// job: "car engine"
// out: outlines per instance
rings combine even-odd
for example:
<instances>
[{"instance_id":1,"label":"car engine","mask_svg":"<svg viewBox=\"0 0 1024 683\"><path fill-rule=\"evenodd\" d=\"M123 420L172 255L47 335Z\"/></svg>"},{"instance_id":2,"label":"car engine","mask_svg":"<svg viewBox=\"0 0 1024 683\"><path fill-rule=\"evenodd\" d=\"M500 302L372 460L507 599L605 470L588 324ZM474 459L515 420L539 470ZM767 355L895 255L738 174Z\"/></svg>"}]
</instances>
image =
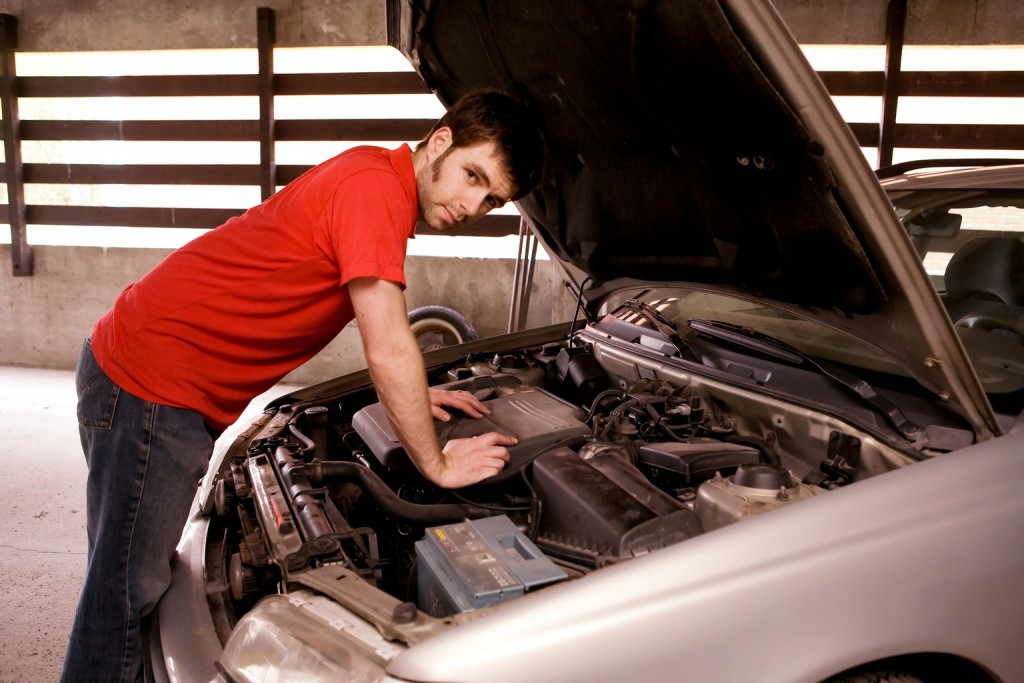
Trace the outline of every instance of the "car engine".
<instances>
[{"instance_id":1,"label":"car engine","mask_svg":"<svg viewBox=\"0 0 1024 683\"><path fill-rule=\"evenodd\" d=\"M630 378L590 345L547 344L533 348L469 357L433 372L430 380L438 388L471 392L491 410L482 420L454 415L449 423L435 422L440 442L496 431L519 438L502 473L460 491L442 490L429 482L412 466L371 388L362 388L333 398L276 407L257 433L241 435L248 447L223 462L212 493L207 551L208 595L219 617L218 629L226 635L235 621L265 595L282 591L304 571L338 565L375 587L434 616L442 617L508 601L528 592L677 544L699 535L825 492L853 473L844 458L822 443L823 467L798 478L776 450L777 443L737 428L743 421L729 415L707 388L632 366ZM852 453L847 438L840 455Z\"/></svg>"}]
</instances>

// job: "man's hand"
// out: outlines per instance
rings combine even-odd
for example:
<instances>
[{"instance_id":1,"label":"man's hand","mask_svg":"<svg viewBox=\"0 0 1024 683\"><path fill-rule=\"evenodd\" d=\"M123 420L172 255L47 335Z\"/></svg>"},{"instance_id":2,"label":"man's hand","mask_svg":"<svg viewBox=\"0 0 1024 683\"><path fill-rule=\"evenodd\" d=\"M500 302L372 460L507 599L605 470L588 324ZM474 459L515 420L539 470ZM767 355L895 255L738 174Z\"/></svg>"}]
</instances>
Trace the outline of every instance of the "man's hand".
<instances>
[{"instance_id":1,"label":"man's hand","mask_svg":"<svg viewBox=\"0 0 1024 683\"><path fill-rule=\"evenodd\" d=\"M422 355L409 325L401 286L393 282L368 277L353 279L347 286L358 323L368 368L386 414L413 463L430 480L442 487L453 488L470 485L500 471L509 457L505 446L517 443L514 438L495 433L487 434L471 439L452 440L442 453L431 415L443 420L447 413L441 406L457 408L474 417L481 417L489 411L470 393L428 391Z\"/></svg>"},{"instance_id":2,"label":"man's hand","mask_svg":"<svg viewBox=\"0 0 1024 683\"><path fill-rule=\"evenodd\" d=\"M516 438L495 432L490 432L473 438L454 439L448 442L443 449L443 463L440 470L423 474L443 488L459 488L473 484L501 472L510 457L506 446L512 446L519 442Z\"/></svg>"},{"instance_id":3,"label":"man's hand","mask_svg":"<svg viewBox=\"0 0 1024 683\"><path fill-rule=\"evenodd\" d=\"M444 410L444 406L457 409L469 416L475 418L480 418L491 413L471 392L463 391L448 391L430 388L428 389L432 414L435 419L446 422L451 419L450 413Z\"/></svg>"}]
</instances>

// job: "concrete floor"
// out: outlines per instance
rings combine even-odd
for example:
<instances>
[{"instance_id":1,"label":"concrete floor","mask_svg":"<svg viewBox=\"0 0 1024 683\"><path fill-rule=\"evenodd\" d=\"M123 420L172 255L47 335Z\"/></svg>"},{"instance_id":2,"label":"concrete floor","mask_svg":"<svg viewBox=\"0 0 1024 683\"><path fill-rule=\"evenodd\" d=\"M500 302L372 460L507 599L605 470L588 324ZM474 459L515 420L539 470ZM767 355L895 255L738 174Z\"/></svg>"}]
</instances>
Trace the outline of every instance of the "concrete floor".
<instances>
[{"instance_id":1,"label":"concrete floor","mask_svg":"<svg viewBox=\"0 0 1024 683\"><path fill-rule=\"evenodd\" d=\"M4 582L0 598L0 683L39 683L57 681L86 563L85 502L86 468L79 441L75 411L74 372L0 366L0 433L6 435L0 446L0 498L8 512L0 516L0 576ZM252 402L252 410L291 388L281 384Z\"/></svg>"}]
</instances>

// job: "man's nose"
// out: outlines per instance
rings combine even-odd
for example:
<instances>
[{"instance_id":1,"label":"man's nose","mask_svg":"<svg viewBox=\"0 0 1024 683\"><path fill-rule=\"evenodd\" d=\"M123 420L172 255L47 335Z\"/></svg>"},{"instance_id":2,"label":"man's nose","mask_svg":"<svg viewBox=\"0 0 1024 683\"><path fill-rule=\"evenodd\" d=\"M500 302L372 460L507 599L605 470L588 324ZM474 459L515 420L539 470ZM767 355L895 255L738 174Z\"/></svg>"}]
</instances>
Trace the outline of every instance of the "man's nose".
<instances>
[{"instance_id":1,"label":"man's nose","mask_svg":"<svg viewBox=\"0 0 1024 683\"><path fill-rule=\"evenodd\" d=\"M479 217L487 213L491 207L487 201L488 193L484 191L472 193L468 200L468 216L474 218Z\"/></svg>"}]
</instances>

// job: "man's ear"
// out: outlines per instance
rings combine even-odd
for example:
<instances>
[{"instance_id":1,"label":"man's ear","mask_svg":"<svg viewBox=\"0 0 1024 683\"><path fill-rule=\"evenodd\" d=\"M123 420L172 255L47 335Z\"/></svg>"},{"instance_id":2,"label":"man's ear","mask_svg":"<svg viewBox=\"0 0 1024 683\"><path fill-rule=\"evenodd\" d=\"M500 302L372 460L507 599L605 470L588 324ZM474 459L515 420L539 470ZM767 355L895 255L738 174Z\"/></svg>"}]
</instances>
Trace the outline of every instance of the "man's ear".
<instances>
[{"instance_id":1,"label":"man's ear","mask_svg":"<svg viewBox=\"0 0 1024 683\"><path fill-rule=\"evenodd\" d=\"M427 147L431 160L438 158L452 145L452 130L448 127L440 127L431 135L427 142Z\"/></svg>"}]
</instances>

